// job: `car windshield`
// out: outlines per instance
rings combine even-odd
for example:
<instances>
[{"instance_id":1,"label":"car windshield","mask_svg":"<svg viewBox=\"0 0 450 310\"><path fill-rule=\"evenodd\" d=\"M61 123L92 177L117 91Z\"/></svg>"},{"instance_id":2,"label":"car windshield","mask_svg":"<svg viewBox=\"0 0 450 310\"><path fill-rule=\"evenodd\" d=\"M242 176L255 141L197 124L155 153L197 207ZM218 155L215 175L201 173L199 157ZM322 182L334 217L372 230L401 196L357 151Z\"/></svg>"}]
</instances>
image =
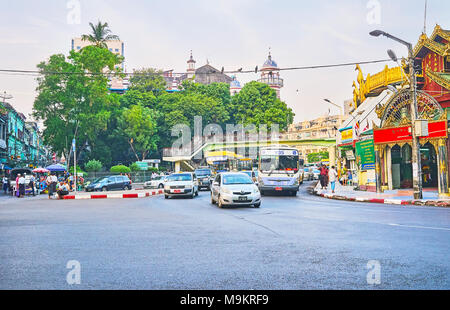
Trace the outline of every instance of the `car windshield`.
<instances>
[{"instance_id":1,"label":"car windshield","mask_svg":"<svg viewBox=\"0 0 450 310\"><path fill-rule=\"evenodd\" d=\"M96 179L93 183L102 183L107 181L109 179L107 178L104 177Z\"/></svg>"},{"instance_id":2,"label":"car windshield","mask_svg":"<svg viewBox=\"0 0 450 310\"><path fill-rule=\"evenodd\" d=\"M173 174L168 177L168 181L191 181L192 179L192 175L190 174Z\"/></svg>"},{"instance_id":3,"label":"car windshield","mask_svg":"<svg viewBox=\"0 0 450 310\"><path fill-rule=\"evenodd\" d=\"M244 173L251 177L252 176L252 172L250 171L242 171L242 173Z\"/></svg>"},{"instance_id":4,"label":"car windshield","mask_svg":"<svg viewBox=\"0 0 450 310\"><path fill-rule=\"evenodd\" d=\"M205 176L210 176L211 174L211 170L209 169L198 169L200 170L195 170L195 174L200 177Z\"/></svg>"},{"instance_id":5,"label":"car windshield","mask_svg":"<svg viewBox=\"0 0 450 310\"><path fill-rule=\"evenodd\" d=\"M159 180L163 178L160 176L156 176L158 177L154 177L153 180Z\"/></svg>"},{"instance_id":6,"label":"car windshield","mask_svg":"<svg viewBox=\"0 0 450 310\"><path fill-rule=\"evenodd\" d=\"M280 156L276 155L265 155L261 157L261 171L293 171L297 173L298 169L299 155L284 155Z\"/></svg>"},{"instance_id":7,"label":"car windshield","mask_svg":"<svg viewBox=\"0 0 450 310\"><path fill-rule=\"evenodd\" d=\"M224 175L223 178L223 183L224 185L243 184L251 184L253 183L251 179L248 175L242 174L232 174L230 175Z\"/></svg>"}]
</instances>

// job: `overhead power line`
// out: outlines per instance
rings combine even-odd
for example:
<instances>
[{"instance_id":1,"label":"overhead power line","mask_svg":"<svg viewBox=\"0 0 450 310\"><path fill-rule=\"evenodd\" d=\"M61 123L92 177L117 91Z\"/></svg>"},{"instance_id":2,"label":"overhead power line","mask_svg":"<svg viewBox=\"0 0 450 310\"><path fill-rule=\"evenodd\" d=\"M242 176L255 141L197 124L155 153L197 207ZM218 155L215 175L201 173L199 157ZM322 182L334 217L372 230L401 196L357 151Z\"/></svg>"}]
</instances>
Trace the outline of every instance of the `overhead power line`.
<instances>
[{"instance_id":1,"label":"overhead power line","mask_svg":"<svg viewBox=\"0 0 450 310\"><path fill-rule=\"evenodd\" d=\"M29 75L33 76L48 75L92 75L115 76L125 75L128 76L150 76L159 75L163 76L164 72L104 72L106 73L100 72L93 73L91 72L70 72L48 71L30 70L8 69L0 69L0 74L21 75ZM381 63L391 61L391 59L383 59L379 60L375 60L354 62L307 66L279 68L272 71L287 71L302 70L341 67L357 65ZM261 69L256 68L252 70L244 70L240 69L232 71L223 71L224 74L249 73L254 73L261 72ZM187 74L187 72L177 73L170 73L176 76ZM215 72L199 73L202 75L214 74L221 71Z\"/></svg>"}]
</instances>

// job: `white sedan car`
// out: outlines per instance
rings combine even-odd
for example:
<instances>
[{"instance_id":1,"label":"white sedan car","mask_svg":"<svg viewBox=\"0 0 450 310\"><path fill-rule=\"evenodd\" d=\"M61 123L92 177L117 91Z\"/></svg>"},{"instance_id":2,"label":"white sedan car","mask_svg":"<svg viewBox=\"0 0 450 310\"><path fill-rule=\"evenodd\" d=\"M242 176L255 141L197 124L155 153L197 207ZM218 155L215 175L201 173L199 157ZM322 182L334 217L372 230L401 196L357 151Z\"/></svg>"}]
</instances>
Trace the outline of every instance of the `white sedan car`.
<instances>
[{"instance_id":1,"label":"white sedan car","mask_svg":"<svg viewBox=\"0 0 450 310\"><path fill-rule=\"evenodd\" d=\"M178 196L183 196L193 198L198 195L199 190L198 187L198 180L195 174L191 172L181 172L179 173L175 173L168 176L164 186L164 190L165 198L167 199L171 197Z\"/></svg>"},{"instance_id":2,"label":"white sedan car","mask_svg":"<svg viewBox=\"0 0 450 310\"><path fill-rule=\"evenodd\" d=\"M157 176L151 179L151 180L144 183L144 188L163 188L167 178L167 176Z\"/></svg>"},{"instance_id":3,"label":"white sedan car","mask_svg":"<svg viewBox=\"0 0 450 310\"><path fill-rule=\"evenodd\" d=\"M261 203L261 197L259 189L248 175L244 173L228 172L219 173L215 178L211 188L211 203L213 204L217 203L220 208L227 205L252 206L259 208Z\"/></svg>"}]
</instances>

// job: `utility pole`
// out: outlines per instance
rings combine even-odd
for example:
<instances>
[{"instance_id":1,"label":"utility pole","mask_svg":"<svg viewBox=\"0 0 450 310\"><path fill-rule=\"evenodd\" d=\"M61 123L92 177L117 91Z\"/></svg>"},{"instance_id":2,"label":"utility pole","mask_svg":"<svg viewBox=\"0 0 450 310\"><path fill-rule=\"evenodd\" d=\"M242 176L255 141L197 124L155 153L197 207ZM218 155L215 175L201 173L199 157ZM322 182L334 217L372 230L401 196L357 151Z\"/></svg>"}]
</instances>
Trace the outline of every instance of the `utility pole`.
<instances>
[{"instance_id":1,"label":"utility pole","mask_svg":"<svg viewBox=\"0 0 450 310\"><path fill-rule=\"evenodd\" d=\"M420 149L420 143L419 138L416 134L416 130L415 125L418 118L417 96L416 87L416 77L414 67L414 62L412 44L383 31L379 30L370 31L370 35L377 37L381 35L385 36L404 45L408 48L408 53L410 80L410 84L411 98L410 102L411 124L412 146L412 163L413 181L414 199L423 199L422 184L422 179ZM390 51L387 52L393 61L396 61L396 56Z\"/></svg>"}]
</instances>

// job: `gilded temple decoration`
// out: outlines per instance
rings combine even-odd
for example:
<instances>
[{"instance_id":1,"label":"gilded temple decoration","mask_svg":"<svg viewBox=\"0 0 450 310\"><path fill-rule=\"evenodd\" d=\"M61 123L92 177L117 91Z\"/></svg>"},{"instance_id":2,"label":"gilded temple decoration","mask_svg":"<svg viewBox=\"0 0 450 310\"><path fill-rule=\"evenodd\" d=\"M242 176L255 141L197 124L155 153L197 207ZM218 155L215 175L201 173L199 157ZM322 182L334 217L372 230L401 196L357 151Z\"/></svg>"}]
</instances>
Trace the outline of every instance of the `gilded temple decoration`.
<instances>
[{"instance_id":1,"label":"gilded temple decoration","mask_svg":"<svg viewBox=\"0 0 450 310\"><path fill-rule=\"evenodd\" d=\"M381 120L380 127L396 127L411 124L411 93L409 89L404 89L392 96L385 106L378 108L376 112L380 117ZM418 118L421 119L434 120L438 120L446 116L444 111L437 101L433 97L422 91L417 91Z\"/></svg>"}]
</instances>

